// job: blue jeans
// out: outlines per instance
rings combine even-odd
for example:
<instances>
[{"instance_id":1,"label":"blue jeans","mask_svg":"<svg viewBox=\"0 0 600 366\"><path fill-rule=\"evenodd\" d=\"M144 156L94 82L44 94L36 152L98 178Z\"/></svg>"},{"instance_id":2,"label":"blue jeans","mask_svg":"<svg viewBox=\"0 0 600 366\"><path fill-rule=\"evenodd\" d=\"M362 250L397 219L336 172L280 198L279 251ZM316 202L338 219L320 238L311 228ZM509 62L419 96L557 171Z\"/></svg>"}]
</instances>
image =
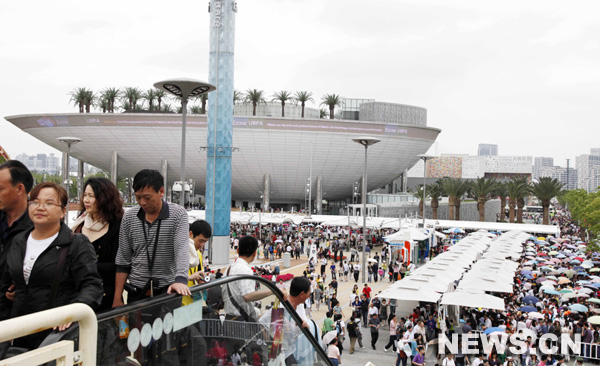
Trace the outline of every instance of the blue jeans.
<instances>
[{"instance_id":1,"label":"blue jeans","mask_svg":"<svg viewBox=\"0 0 600 366\"><path fill-rule=\"evenodd\" d=\"M336 358L330 358L331 363L335 366L338 366L339 364L339 360Z\"/></svg>"}]
</instances>

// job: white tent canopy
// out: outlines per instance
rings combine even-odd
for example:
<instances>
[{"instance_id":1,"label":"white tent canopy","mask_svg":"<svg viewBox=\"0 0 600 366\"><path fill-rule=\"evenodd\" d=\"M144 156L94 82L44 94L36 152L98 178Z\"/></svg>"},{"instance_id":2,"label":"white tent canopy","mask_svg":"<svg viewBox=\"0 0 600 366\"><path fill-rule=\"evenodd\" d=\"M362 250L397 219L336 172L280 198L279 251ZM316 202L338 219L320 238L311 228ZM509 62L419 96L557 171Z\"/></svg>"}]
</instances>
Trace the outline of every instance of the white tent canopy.
<instances>
[{"instance_id":1,"label":"white tent canopy","mask_svg":"<svg viewBox=\"0 0 600 366\"><path fill-rule=\"evenodd\" d=\"M442 305L455 305L476 308L480 308L500 310L505 310L504 300L500 298L481 292L476 292L457 291L453 292L448 292L443 295L441 302Z\"/></svg>"},{"instance_id":2,"label":"white tent canopy","mask_svg":"<svg viewBox=\"0 0 600 366\"><path fill-rule=\"evenodd\" d=\"M394 299L404 301L413 301L434 302L432 303L438 302L442 295L442 294L433 291L428 289L423 289L417 286L412 285L412 288L406 287L389 288L376 295L379 298Z\"/></svg>"}]
</instances>

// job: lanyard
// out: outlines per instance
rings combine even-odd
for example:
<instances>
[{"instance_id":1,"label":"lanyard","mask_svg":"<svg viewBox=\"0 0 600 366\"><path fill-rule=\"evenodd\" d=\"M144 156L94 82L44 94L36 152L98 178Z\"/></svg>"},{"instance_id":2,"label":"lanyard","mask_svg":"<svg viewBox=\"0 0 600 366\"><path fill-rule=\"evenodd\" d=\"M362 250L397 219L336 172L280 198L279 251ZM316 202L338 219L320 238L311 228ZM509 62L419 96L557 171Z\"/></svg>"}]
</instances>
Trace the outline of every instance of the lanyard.
<instances>
[{"instance_id":1,"label":"lanyard","mask_svg":"<svg viewBox=\"0 0 600 366\"><path fill-rule=\"evenodd\" d=\"M146 251L148 262L150 273L150 277L154 276L153 275L153 267L155 259L158 241L160 230L162 220L159 220L155 236L152 258L150 258L149 250L149 246L152 240L148 241L148 235L146 231L146 220L142 220ZM150 224L148 224L148 230L150 230Z\"/></svg>"}]
</instances>

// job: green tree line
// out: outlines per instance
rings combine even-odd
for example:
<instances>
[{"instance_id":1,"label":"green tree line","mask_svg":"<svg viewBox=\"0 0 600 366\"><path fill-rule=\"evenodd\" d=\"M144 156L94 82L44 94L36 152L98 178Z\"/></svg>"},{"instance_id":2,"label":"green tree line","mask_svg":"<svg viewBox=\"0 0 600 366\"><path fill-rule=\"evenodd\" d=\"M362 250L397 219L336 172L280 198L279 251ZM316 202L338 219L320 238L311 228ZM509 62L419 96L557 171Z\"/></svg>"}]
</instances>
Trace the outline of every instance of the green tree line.
<instances>
[{"instance_id":1,"label":"green tree line","mask_svg":"<svg viewBox=\"0 0 600 366\"><path fill-rule=\"evenodd\" d=\"M182 109L178 98L170 95L164 91L156 88L151 88L144 90L134 87L115 88L109 87L97 92L85 87L77 87L69 93L70 101L79 109L79 113L91 113L93 108L103 113L130 112L181 113ZM298 91L294 92L282 90L272 94L270 101L281 103L281 116L285 118L285 111L286 103L293 103L301 106L301 117L304 118L305 107L307 102L314 102L313 93L306 91ZM234 89L233 104L241 103L253 105L253 116L256 115L257 106L262 103L266 103L268 98L263 90L249 89L244 93ZM321 99L320 105L326 108L320 110L320 118L327 118L334 119L334 109L343 105L342 97L338 94L326 94ZM206 114L208 95L203 94L191 100L198 103L189 106L188 114Z\"/></svg>"},{"instance_id":2,"label":"green tree line","mask_svg":"<svg viewBox=\"0 0 600 366\"><path fill-rule=\"evenodd\" d=\"M424 200L429 198L433 213L433 219L437 219L439 203L442 196L448 197L449 215L449 220L460 220L460 208L462 200L466 197L476 199L479 216L479 221L485 221L485 203L491 199L497 198L501 199L500 221L505 221L505 207L508 202L509 212L508 223L523 223L523 209L525 205L525 198L529 196L536 196L543 208L543 224L549 224L549 208L552 199L563 195L563 184L554 178L544 177L533 183L529 183L527 178L517 178L504 182L482 177L472 181L450 178L443 178L438 180L433 184L425 186L425 198L423 192L423 185L419 185L412 193L414 197L419 199L419 210L423 215L424 207ZM598 229L600 230L600 209L598 213L599 225ZM600 208L600 196L597 202Z\"/></svg>"}]
</instances>

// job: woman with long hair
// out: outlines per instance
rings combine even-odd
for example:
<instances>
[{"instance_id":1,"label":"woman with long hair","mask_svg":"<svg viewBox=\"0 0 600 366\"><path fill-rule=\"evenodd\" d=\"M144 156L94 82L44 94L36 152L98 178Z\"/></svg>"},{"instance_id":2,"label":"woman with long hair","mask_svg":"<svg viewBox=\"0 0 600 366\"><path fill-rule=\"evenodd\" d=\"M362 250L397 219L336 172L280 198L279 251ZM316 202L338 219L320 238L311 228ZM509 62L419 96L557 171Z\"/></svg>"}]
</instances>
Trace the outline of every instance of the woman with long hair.
<instances>
[{"instance_id":1,"label":"woman with long hair","mask_svg":"<svg viewBox=\"0 0 600 366\"><path fill-rule=\"evenodd\" d=\"M64 188L54 183L44 182L31 189L28 212L34 227L17 235L8 251L5 270L0 281L0 321L74 303L83 303L93 307L98 305L102 296L101 280L96 267L96 256L85 235L75 234L62 222L67 210L67 194ZM50 331L44 331L14 340L13 346L30 349L37 348ZM5 293L13 283L15 290L14 302L7 299ZM61 331L69 327L69 323L57 327Z\"/></svg>"},{"instance_id":2,"label":"woman with long hair","mask_svg":"<svg viewBox=\"0 0 600 366\"><path fill-rule=\"evenodd\" d=\"M84 184L84 189L81 199L82 207L78 217L70 226L75 233L82 233L88 238L94 247L98 261L98 271L103 281L104 294L98 312L111 309L115 290L115 276L116 270L115 259L118 248L120 224L124 212L121 198L118 189L109 179L98 177L91 177Z\"/></svg>"}]
</instances>

